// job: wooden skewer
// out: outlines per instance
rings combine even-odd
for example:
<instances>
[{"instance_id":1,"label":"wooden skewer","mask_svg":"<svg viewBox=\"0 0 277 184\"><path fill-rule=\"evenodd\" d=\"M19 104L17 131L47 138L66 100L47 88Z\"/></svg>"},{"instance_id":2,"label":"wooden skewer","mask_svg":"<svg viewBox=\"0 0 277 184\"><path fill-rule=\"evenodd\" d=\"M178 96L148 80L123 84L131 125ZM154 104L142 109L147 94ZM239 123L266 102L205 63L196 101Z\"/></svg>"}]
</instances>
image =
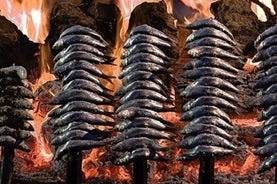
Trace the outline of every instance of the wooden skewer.
<instances>
[{"instance_id":1,"label":"wooden skewer","mask_svg":"<svg viewBox=\"0 0 277 184\"><path fill-rule=\"evenodd\" d=\"M200 161L199 176L198 184L214 184L214 164L215 160L214 157L202 157L204 158L200 158Z\"/></svg>"},{"instance_id":2,"label":"wooden skewer","mask_svg":"<svg viewBox=\"0 0 277 184\"><path fill-rule=\"evenodd\" d=\"M135 161L134 160L133 167L133 184L147 184L148 177L148 173L147 160L145 159L139 159Z\"/></svg>"},{"instance_id":3,"label":"wooden skewer","mask_svg":"<svg viewBox=\"0 0 277 184\"><path fill-rule=\"evenodd\" d=\"M69 184L81 184L82 180L82 152L80 151L72 151L68 152L68 158L66 178L66 183Z\"/></svg>"},{"instance_id":4,"label":"wooden skewer","mask_svg":"<svg viewBox=\"0 0 277 184\"><path fill-rule=\"evenodd\" d=\"M4 146L3 148L2 146L2 157L1 161L2 161L0 177L0 184L11 184L12 182L13 171L14 163L13 158L14 160L14 148L8 146Z\"/></svg>"}]
</instances>

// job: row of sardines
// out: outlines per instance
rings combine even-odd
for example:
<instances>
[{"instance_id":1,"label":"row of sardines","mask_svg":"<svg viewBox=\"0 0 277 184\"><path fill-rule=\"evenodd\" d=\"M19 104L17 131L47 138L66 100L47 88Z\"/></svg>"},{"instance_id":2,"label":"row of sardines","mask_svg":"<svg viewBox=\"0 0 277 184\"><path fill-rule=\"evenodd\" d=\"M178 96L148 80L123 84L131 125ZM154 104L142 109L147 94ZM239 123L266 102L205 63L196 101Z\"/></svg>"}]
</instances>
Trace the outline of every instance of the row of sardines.
<instances>
[{"instance_id":1,"label":"row of sardines","mask_svg":"<svg viewBox=\"0 0 277 184\"><path fill-rule=\"evenodd\" d=\"M108 146L110 151L116 155L115 164L124 165L142 159L146 160L165 161L172 159L168 152L177 142L179 148L184 149L182 153L177 159L181 161L189 161L205 157L215 157L235 153L240 143L234 138L236 134L234 125L230 117L231 114L244 112L247 108L242 98L245 82L243 67L246 60L232 33L221 23L212 17L191 23L186 27L193 31L187 38L184 49L192 59L183 66L184 71L182 75L184 80L178 91L185 101L182 108L183 114L180 120L187 122L182 130L177 130L175 126L164 117L161 112L175 112L175 99L171 89L173 85L168 81L174 81L171 67L173 59L167 55L177 46L176 42L160 31L146 24L133 28L124 46L124 50L121 56L121 65L122 70L118 77L122 81L122 85L115 93L105 86L112 84L114 76L109 76L102 71L103 66L108 67L114 64L115 58L110 56L112 49L99 33L90 28L78 25L67 28L61 34L58 40L54 43L53 48L57 53L54 58L54 73L58 80L62 81L62 90L49 102L56 107L50 111L46 123L53 128L53 135L51 143L55 153L54 159L61 160L67 153ZM253 89L261 89L263 95L253 101L253 105L263 109L258 117L258 121L265 120L263 129L256 136L262 138L255 153L266 157L259 170L260 173L276 166L276 126L277 115L276 106L277 79L275 71L277 66L275 52L277 45L272 38L276 37L277 30L276 26L267 30L258 37L254 45L258 51L252 62L260 62L255 69L257 81ZM26 85L26 70L18 66L0 69L0 145L28 151L29 149L24 140L30 137L33 127L28 121L34 118L27 112L33 108L29 100L34 97L31 90ZM182 138L180 142L177 135L180 131Z\"/></svg>"}]
</instances>

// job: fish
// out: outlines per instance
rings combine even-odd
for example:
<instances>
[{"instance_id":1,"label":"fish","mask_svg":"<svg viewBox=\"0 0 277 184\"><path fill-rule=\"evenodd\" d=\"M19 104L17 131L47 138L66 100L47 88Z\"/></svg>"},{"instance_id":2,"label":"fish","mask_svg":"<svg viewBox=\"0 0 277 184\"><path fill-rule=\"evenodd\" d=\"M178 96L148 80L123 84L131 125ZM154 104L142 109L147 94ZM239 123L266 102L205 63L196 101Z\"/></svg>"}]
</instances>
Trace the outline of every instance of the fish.
<instances>
[{"instance_id":1,"label":"fish","mask_svg":"<svg viewBox=\"0 0 277 184\"><path fill-rule=\"evenodd\" d=\"M262 107L266 108L270 106L275 105L277 102L277 93L272 93L265 95L257 97L258 98L253 99L253 101L251 105L254 107Z\"/></svg>"},{"instance_id":2,"label":"fish","mask_svg":"<svg viewBox=\"0 0 277 184\"><path fill-rule=\"evenodd\" d=\"M126 67L132 64L139 63L151 63L159 65L166 67L170 66L169 61L168 61L161 57L157 56L153 54L150 54L146 52L137 52L139 53L132 54L132 55L121 60L121 62L120 66L122 67Z\"/></svg>"},{"instance_id":3,"label":"fish","mask_svg":"<svg viewBox=\"0 0 277 184\"><path fill-rule=\"evenodd\" d=\"M137 44L142 43L149 43L154 45L158 47L163 47L168 48L172 47L172 46L171 42L161 39L158 37L157 37L147 34L138 33L138 34L133 35L128 38L123 47L124 48L128 48Z\"/></svg>"},{"instance_id":4,"label":"fish","mask_svg":"<svg viewBox=\"0 0 277 184\"><path fill-rule=\"evenodd\" d=\"M162 74L170 74L172 70L161 65L155 64L156 63L144 62L138 62L129 65L122 70L118 77L120 79L121 79L126 76L136 71L149 71L153 73Z\"/></svg>"},{"instance_id":5,"label":"fish","mask_svg":"<svg viewBox=\"0 0 277 184\"><path fill-rule=\"evenodd\" d=\"M277 149L277 143L270 143L265 145L261 147L260 147L254 151L254 154L261 156L271 156L271 155L276 153Z\"/></svg>"},{"instance_id":6,"label":"fish","mask_svg":"<svg viewBox=\"0 0 277 184\"><path fill-rule=\"evenodd\" d=\"M277 165L277 153L274 153L263 161L258 169L257 173L259 174L268 170Z\"/></svg>"},{"instance_id":7,"label":"fish","mask_svg":"<svg viewBox=\"0 0 277 184\"><path fill-rule=\"evenodd\" d=\"M208 27L211 27L219 30L220 31L224 32L226 34L232 39L234 39L234 37L230 30L223 24L214 18L204 18L206 19L201 19L193 22L187 25L186 26L187 29L191 29L196 30Z\"/></svg>"},{"instance_id":8,"label":"fish","mask_svg":"<svg viewBox=\"0 0 277 184\"><path fill-rule=\"evenodd\" d=\"M261 79L263 77L273 75L277 73L277 66L272 66L272 67L264 72L260 72L256 74L256 79Z\"/></svg>"},{"instance_id":9,"label":"fish","mask_svg":"<svg viewBox=\"0 0 277 184\"><path fill-rule=\"evenodd\" d=\"M266 136L259 140L259 142L254 146L258 147L261 147L267 144L272 143L276 143L277 141L277 133L272 133L274 134L268 134L270 135Z\"/></svg>"},{"instance_id":10,"label":"fish","mask_svg":"<svg viewBox=\"0 0 277 184\"><path fill-rule=\"evenodd\" d=\"M16 65L8 67L2 68L0 70L0 78L5 78L9 77L23 80L26 79L27 79L27 73L26 69L22 66L14 66Z\"/></svg>"},{"instance_id":11,"label":"fish","mask_svg":"<svg viewBox=\"0 0 277 184\"><path fill-rule=\"evenodd\" d=\"M54 127L58 127L65 126L74 121L88 123L94 125L115 126L113 125L116 124L112 121L107 120L102 117L98 115L83 111L70 111L72 112L68 112L62 115L58 118L54 120Z\"/></svg>"},{"instance_id":12,"label":"fish","mask_svg":"<svg viewBox=\"0 0 277 184\"><path fill-rule=\"evenodd\" d=\"M153 73L149 71L139 71L141 70L132 72L126 76L125 75L122 79L122 81L124 85L135 81L142 80L148 80L153 82L159 85L166 91L168 91L169 90L167 86L165 85L163 80L159 77Z\"/></svg>"},{"instance_id":13,"label":"fish","mask_svg":"<svg viewBox=\"0 0 277 184\"><path fill-rule=\"evenodd\" d=\"M211 86L216 87L223 90L232 92L237 93L239 93L239 89L236 87L231 83L221 78L217 77L214 77L206 76L198 79L191 83L190 86L199 86L197 85L204 86Z\"/></svg>"},{"instance_id":14,"label":"fish","mask_svg":"<svg viewBox=\"0 0 277 184\"><path fill-rule=\"evenodd\" d=\"M97 129L95 129L91 131L79 130L80 129L74 130L76 129L67 131L55 136L51 142L51 145L61 145L66 143L67 141L72 140L91 140L96 141L101 140L105 138L106 134L104 134L101 130Z\"/></svg>"},{"instance_id":15,"label":"fish","mask_svg":"<svg viewBox=\"0 0 277 184\"><path fill-rule=\"evenodd\" d=\"M8 85L15 86L21 86L28 87L29 85L29 84L27 80L22 80L18 78L12 77L6 77L4 78L0 78L0 86L1 88L5 88L5 86L10 86Z\"/></svg>"},{"instance_id":16,"label":"fish","mask_svg":"<svg viewBox=\"0 0 277 184\"><path fill-rule=\"evenodd\" d=\"M55 108L48 113L48 117L58 117L68 112L75 111L82 111L89 112L95 114L102 114L111 117L113 117L113 113L111 112L106 111L102 109L97 105L93 103L92 103L82 100L78 101L71 101L62 106Z\"/></svg>"},{"instance_id":17,"label":"fish","mask_svg":"<svg viewBox=\"0 0 277 184\"><path fill-rule=\"evenodd\" d=\"M31 150L27 144L23 141L15 146L17 147L15 148L22 150L20 151L30 152Z\"/></svg>"},{"instance_id":18,"label":"fish","mask_svg":"<svg viewBox=\"0 0 277 184\"><path fill-rule=\"evenodd\" d=\"M66 29L61 33L59 38L62 38L69 35L85 35L90 36L100 41L104 42L106 42L104 43L108 45L108 44L103 38L100 34L91 28L79 25L74 25Z\"/></svg>"},{"instance_id":19,"label":"fish","mask_svg":"<svg viewBox=\"0 0 277 184\"><path fill-rule=\"evenodd\" d=\"M201 96L194 99L193 99L184 104L182 108L183 111L188 111L193 108L198 106L207 105L215 106L219 108L223 108L233 110L237 110L237 107L228 101L222 98L213 96Z\"/></svg>"},{"instance_id":20,"label":"fish","mask_svg":"<svg viewBox=\"0 0 277 184\"><path fill-rule=\"evenodd\" d=\"M135 161L135 160L139 159L143 159L159 161L166 161L169 159L164 156L163 156L157 152L151 149L147 148L138 148L130 152L126 152L124 156L116 160L115 163L117 165L125 165Z\"/></svg>"},{"instance_id":21,"label":"fish","mask_svg":"<svg viewBox=\"0 0 277 184\"><path fill-rule=\"evenodd\" d=\"M72 89L67 91L62 91L57 95L52 98L49 102L50 105L56 105L65 104L71 101L85 101L93 103L100 105L112 105L113 103L112 101L101 96L95 93L84 90L76 89Z\"/></svg>"},{"instance_id":22,"label":"fish","mask_svg":"<svg viewBox=\"0 0 277 184\"><path fill-rule=\"evenodd\" d=\"M273 56L269 58L261 62L259 62L258 66L257 64L254 70L256 72L270 69L272 67L277 65L277 56Z\"/></svg>"},{"instance_id":23,"label":"fish","mask_svg":"<svg viewBox=\"0 0 277 184\"><path fill-rule=\"evenodd\" d=\"M28 111L20 109L16 109L10 106L1 106L0 109L0 116L10 116L15 117L21 120L33 120L33 117Z\"/></svg>"},{"instance_id":24,"label":"fish","mask_svg":"<svg viewBox=\"0 0 277 184\"><path fill-rule=\"evenodd\" d=\"M272 116L268 119L264 121L264 125L265 127L268 126L272 125L277 123L277 115L273 116Z\"/></svg>"},{"instance_id":25,"label":"fish","mask_svg":"<svg viewBox=\"0 0 277 184\"><path fill-rule=\"evenodd\" d=\"M264 126L261 131L260 133L259 131L259 133L255 135L255 137L262 138L263 138L272 134L277 133L277 124L272 124L270 125Z\"/></svg>"},{"instance_id":26,"label":"fish","mask_svg":"<svg viewBox=\"0 0 277 184\"><path fill-rule=\"evenodd\" d=\"M184 48L185 50L189 50L199 46L209 46L216 47L227 50L234 53L235 54L241 55L244 52L237 47L233 45L232 45L226 41L219 38L214 37L210 37L208 36L206 37L200 38L190 42L186 43L185 47Z\"/></svg>"},{"instance_id":27,"label":"fish","mask_svg":"<svg viewBox=\"0 0 277 184\"><path fill-rule=\"evenodd\" d=\"M211 37L218 38L225 41L231 45L235 46L238 45L237 42L235 42L233 38L232 38L227 34L223 32L220 30L216 29L212 27L204 27L200 29L198 29L189 35L186 40L186 43L188 43L204 37Z\"/></svg>"},{"instance_id":28,"label":"fish","mask_svg":"<svg viewBox=\"0 0 277 184\"><path fill-rule=\"evenodd\" d=\"M168 102L168 103L172 102L172 98L170 97L165 96L162 94L158 92L147 89L136 89L127 93L123 96L120 99L120 103L123 104L131 100L139 99L143 99L154 100L158 102Z\"/></svg>"},{"instance_id":29,"label":"fish","mask_svg":"<svg viewBox=\"0 0 277 184\"><path fill-rule=\"evenodd\" d=\"M127 101L119 106L116 110L115 112L117 115L120 111L128 109L130 107L136 107L148 109L153 110L159 112L173 111L176 108L173 106L165 105L162 103L158 101L150 99L132 99L134 100Z\"/></svg>"},{"instance_id":30,"label":"fish","mask_svg":"<svg viewBox=\"0 0 277 184\"><path fill-rule=\"evenodd\" d=\"M217 146L205 145L199 145L195 147L191 149L190 149L181 155L176 159L179 161L189 161L194 160L198 158L210 156L222 156L228 154L230 154L234 152L234 150L221 147Z\"/></svg>"},{"instance_id":31,"label":"fish","mask_svg":"<svg viewBox=\"0 0 277 184\"><path fill-rule=\"evenodd\" d=\"M266 91L263 91L263 94L266 95L273 93L277 93L277 83L274 83L272 84L268 87L264 90Z\"/></svg>"},{"instance_id":32,"label":"fish","mask_svg":"<svg viewBox=\"0 0 277 184\"><path fill-rule=\"evenodd\" d=\"M273 84L277 83L277 74L273 74L271 75L266 75L258 79L256 83L254 84L253 88L256 89L266 89Z\"/></svg>"},{"instance_id":33,"label":"fish","mask_svg":"<svg viewBox=\"0 0 277 184\"><path fill-rule=\"evenodd\" d=\"M182 141L181 139L180 145L178 147L187 149L191 149L199 145L206 145L213 146L217 146L233 150L237 149L236 148L236 146L226 139L221 137L220 136L208 133L199 133L198 135L194 135L185 137Z\"/></svg>"},{"instance_id":34,"label":"fish","mask_svg":"<svg viewBox=\"0 0 277 184\"><path fill-rule=\"evenodd\" d=\"M256 47L257 51L265 50L266 49L272 46L277 44L277 35L272 35L268 37L261 41Z\"/></svg>"},{"instance_id":35,"label":"fish","mask_svg":"<svg viewBox=\"0 0 277 184\"><path fill-rule=\"evenodd\" d=\"M18 125L13 126L15 127L11 126L13 128L19 128L23 130L32 131L34 131L34 129L32 125L32 124L27 121L22 122L18 123Z\"/></svg>"},{"instance_id":36,"label":"fish","mask_svg":"<svg viewBox=\"0 0 277 184\"><path fill-rule=\"evenodd\" d=\"M21 109L26 109L30 110L34 108L33 104L28 100L23 98L12 97L8 96L2 96L4 97L0 97L0 106L4 106L8 104L11 107Z\"/></svg>"},{"instance_id":37,"label":"fish","mask_svg":"<svg viewBox=\"0 0 277 184\"><path fill-rule=\"evenodd\" d=\"M192 57L195 58L206 57L208 56L213 57L217 57L223 59L227 59L236 60L241 61L239 60L244 60L244 57L242 56L238 56L231 53L223 49L217 47L207 46L197 46L187 51L187 54Z\"/></svg>"},{"instance_id":38,"label":"fish","mask_svg":"<svg viewBox=\"0 0 277 184\"><path fill-rule=\"evenodd\" d=\"M273 26L268 28L265 30L265 31L258 35L258 36L254 42L254 46L257 47L262 41L271 36L276 35L277 31L277 26Z\"/></svg>"},{"instance_id":39,"label":"fish","mask_svg":"<svg viewBox=\"0 0 277 184\"><path fill-rule=\"evenodd\" d=\"M174 136L172 133L164 132L162 132L158 130L152 128L144 127L134 127L136 128L132 128L124 130L121 134L113 138L112 142L114 143L118 143L122 141L127 140L134 137L145 137L153 139L163 139L172 140Z\"/></svg>"},{"instance_id":40,"label":"fish","mask_svg":"<svg viewBox=\"0 0 277 184\"><path fill-rule=\"evenodd\" d=\"M118 123L114 126L114 129L118 131L121 131L133 128L141 127L141 128L145 127L146 128L150 128L162 131L172 131L175 129L172 124L167 124L158 120L152 118L146 117L137 117L131 120L128 120L126 119Z\"/></svg>"},{"instance_id":41,"label":"fish","mask_svg":"<svg viewBox=\"0 0 277 184\"><path fill-rule=\"evenodd\" d=\"M211 67L220 68L232 73L236 73L236 75L239 71L238 69L234 67L224 60L216 57L202 57L200 58L195 58L186 63L183 68L185 70L196 69L202 67Z\"/></svg>"},{"instance_id":42,"label":"fish","mask_svg":"<svg viewBox=\"0 0 277 184\"><path fill-rule=\"evenodd\" d=\"M91 74L89 75L94 75L96 76L104 79L110 81L111 78L115 78L114 76L110 76L105 74L98 68L94 65L85 60L72 60L70 62L60 66L54 67L54 74L59 77L62 78L66 75L70 73L73 70L84 70Z\"/></svg>"},{"instance_id":43,"label":"fish","mask_svg":"<svg viewBox=\"0 0 277 184\"><path fill-rule=\"evenodd\" d=\"M86 131L90 133L97 134L101 134L106 137L111 133L108 131L103 131L96 128L97 127L93 125L88 123L82 122L78 122L74 121L64 126L60 127L57 128L54 132L55 135L58 135L75 130L81 130Z\"/></svg>"},{"instance_id":44,"label":"fish","mask_svg":"<svg viewBox=\"0 0 277 184\"><path fill-rule=\"evenodd\" d=\"M64 85L63 86L61 90L64 91L68 90L77 89L84 90L96 93L97 94L105 97L112 100L113 99L113 95L112 95L107 92L111 92L111 90L105 87L103 88L95 83L92 82L88 80L82 79L75 79Z\"/></svg>"},{"instance_id":45,"label":"fish","mask_svg":"<svg viewBox=\"0 0 277 184\"><path fill-rule=\"evenodd\" d=\"M71 53L77 51L81 51L93 54L99 57L100 58L104 58L110 60L109 57L111 56L106 56L103 52L96 48L90 45L82 43L74 43L65 48L56 54L54 58L53 57L53 61L56 61L64 57L69 53ZM112 57L111 58L112 60Z\"/></svg>"},{"instance_id":46,"label":"fish","mask_svg":"<svg viewBox=\"0 0 277 184\"><path fill-rule=\"evenodd\" d=\"M146 137L131 137L116 144L111 146L111 150L115 151L119 151L123 152L130 151L134 150L138 148L147 148L159 151L164 151L168 149L169 148L161 146L156 142L158 141L155 141Z\"/></svg>"},{"instance_id":47,"label":"fish","mask_svg":"<svg viewBox=\"0 0 277 184\"><path fill-rule=\"evenodd\" d=\"M78 43L87 44L100 49L110 49L108 44L100 40L99 40L87 35L67 35L60 38L53 44L52 48L55 50L62 50L62 49L67 47L72 44Z\"/></svg>"},{"instance_id":48,"label":"fish","mask_svg":"<svg viewBox=\"0 0 277 184\"><path fill-rule=\"evenodd\" d=\"M232 73L220 68L208 66L203 66L205 67L201 67L190 70L186 70L182 75L183 78L196 79L198 78L207 76L212 77L216 77L224 79L237 79L238 77L238 75Z\"/></svg>"},{"instance_id":49,"label":"fish","mask_svg":"<svg viewBox=\"0 0 277 184\"><path fill-rule=\"evenodd\" d=\"M180 96L187 98L197 98L203 96L213 96L225 99L226 100L233 103L237 103L239 101L237 97L216 87L210 86L201 86L203 85L192 86L188 85L180 94Z\"/></svg>"},{"instance_id":50,"label":"fish","mask_svg":"<svg viewBox=\"0 0 277 184\"><path fill-rule=\"evenodd\" d=\"M70 140L65 143L66 144L60 145L59 145L55 151L54 158L54 160L60 160L64 155L70 151L76 151L85 150L93 148L101 147L106 145L106 143L105 141L101 141L85 140Z\"/></svg>"},{"instance_id":51,"label":"fish","mask_svg":"<svg viewBox=\"0 0 277 184\"><path fill-rule=\"evenodd\" d=\"M131 107L127 109L122 111L117 114L117 117L121 119L126 119L130 120L134 119L138 117L143 117L152 118L152 119L160 121L162 123L167 124L171 124L166 120L158 113L152 110L139 108L137 107Z\"/></svg>"},{"instance_id":52,"label":"fish","mask_svg":"<svg viewBox=\"0 0 277 184\"><path fill-rule=\"evenodd\" d=\"M265 109L264 109L261 111L260 112L258 116L257 121L262 121L268 119L273 116L277 115L277 105L275 105L277 104L273 105Z\"/></svg>"},{"instance_id":53,"label":"fish","mask_svg":"<svg viewBox=\"0 0 277 184\"><path fill-rule=\"evenodd\" d=\"M213 106L203 105L204 106L200 106L193 108L190 110L182 114L181 120L186 121L190 121L201 116L216 116L228 122L231 122L231 120L227 114L223 111L217 107Z\"/></svg>"},{"instance_id":54,"label":"fish","mask_svg":"<svg viewBox=\"0 0 277 184\"><path fill-rule=\"evenodd\" d=\"M116 96L120 96L125 95L125 94L137 89L145 89L152 90L159 93L164 95L165 96L169 96L169 90L167 88L165 89L160 85L150 80L135 80L137 81L132 81L128 83L126 83L118 89L115 93Z\"/></svg>"},{"instance_id":55,"label":"fish","mask_svg":"<svg viewBox=\"0 0 277 184\"><path fill-rule=\"evenodd\" d=\"M28 99L34 98L34 95L32 91L23 86L15 86L9 85L4 87L6 88L0 91L0 96L8 95L9 97L26 98L30 98Z\"/></svg>"},{"instance_id":56,"label":"fish","mask_svg":"<svg viewBox=\"0 0 277 184\"><path fill-rule=\"evenodd\" d=\"M253 64L255 62L256 62L265 60L277 55L277 46L275 45L273 45L265 49L261 50L254 55L252 59Z\"/></svg>"},{"instance_id":57,"label":"fish","mask_svg":"<svg viewBox=\"0 0 277 184\"><path fill-rule=\"evenodd\" d=\"M98 85L102 88L106 88L102 83L96 76L92 75L88 72L85 70L81 69L77 69L72 71L71 71L66 75L64 76L62 80L63 84L64 85L65 85L73 80L77 79L81 79L90 81ZM106 80L109 82L113 82L109 79L103 79Z\"/></svg>"},{"instance_id":58,"label":"fish","mask_svg":"<svg viewBox=\"0 0 277 184\"><path fill-rule=\"evenodd\" d=\"M177 42L167 36L166 34L161 31L146 24L144 24L139 26L138 26L132 29L129 35L130 37L138 34L146 34L154 36L162 39L168 41L172 42L173 44Z\"/></svg>"},{"instance_id":59,"label":"fish","mask_svg":"<svg viewBox=\"0 0 277 184\"><path fill-rule=\"evenodd\" d=\"M235 130L234 125L231 121L227 121L222 118L219 117L215 115L210 115L212 116L201 116L194 119L188 122L186 126L191 127L193 126L196 127L201 124L208 125L213 125L224 130L228 130L233 131Z\"/></svg>"},{"instance_id":60,"label":"fish","mask_svg":"<svg viewBox=\"0 0 277 184\"><path fill-rule=\"evenodd\" d=\"M85 60L89 62L89 63L98 64L112 64L112 62L110 60L108 63L108 60L104 58L102 58L91 53L83 51L73 51L75 52L71 52L67 53L62 57L58 60L55 60L55 67L57 67L63 65L72 61L73 60Z\"/></svg>"},{"instance_id":61,"label":"fish","mask_svg":"<svg viewBox=\"0 0 277 184\"><path fill-rule=\"evenodd\" d=\"M185 135L186 137L189 136L195 136L199 135L203 133L211 134L219 136L227 140L232 140L232 136L223 129L214 125L210 124L206 123L208 124L201 123L203 124L192 124L188 123L183 129L181 132L181 134Z\"/></svg>"},{"instance_id":62,"label":"fish","mask_svg":"<svg viewBox=\"0 0 277 184\"><path fill-rule=\"evenodd\" d=\"M124 50L124 51L121 56L121 59L124 59L139 53L145 53L157 56L159 58L161 58L167 61L169 61L172 59L167 56L166 55L161 49L153 44L149 43L138 43Z\"/></svg>"},{"instance_id":63,"label":"fish","mask_svg":"<svg viewBox=\"0 0 277 184\"><path fill-rule=\"evenodd\" d=\"M16 139L11 136L7 135L0 135L0 146L8 146L15 147L15 145L17 141Z\"/></svg>"}]
</instances>

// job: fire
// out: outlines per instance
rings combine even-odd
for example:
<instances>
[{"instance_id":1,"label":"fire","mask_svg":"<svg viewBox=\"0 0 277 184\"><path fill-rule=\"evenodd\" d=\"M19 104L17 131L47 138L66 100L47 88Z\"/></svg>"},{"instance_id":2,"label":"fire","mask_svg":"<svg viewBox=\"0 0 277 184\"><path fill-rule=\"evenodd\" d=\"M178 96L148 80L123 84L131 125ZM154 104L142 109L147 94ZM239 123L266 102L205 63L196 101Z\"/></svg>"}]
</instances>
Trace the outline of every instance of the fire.
<instances>
[{"instance_id":1,"label":"fire","mask_svg":"<svg viewBox=\"0 0 277 184\"><path fill-rule=\"evenodd\" d=\"M52 6L56 0L45 1L43 0L0 0L0 15L5 16L9 20L15 24L22 33L28 36L30 40L36 42L40 43L44 43L46 37L47 37L49 29L49 16Z\"/></svg>"}]
</instances>

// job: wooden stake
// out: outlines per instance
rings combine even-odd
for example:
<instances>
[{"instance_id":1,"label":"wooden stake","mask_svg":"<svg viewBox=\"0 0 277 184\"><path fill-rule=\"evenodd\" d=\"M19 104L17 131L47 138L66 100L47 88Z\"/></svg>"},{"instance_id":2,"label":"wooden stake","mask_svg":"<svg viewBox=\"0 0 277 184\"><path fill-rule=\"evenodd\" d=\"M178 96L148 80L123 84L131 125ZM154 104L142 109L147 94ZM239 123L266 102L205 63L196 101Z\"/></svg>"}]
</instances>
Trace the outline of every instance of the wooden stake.
<instances>
[{"instance_id":1,"label":"wooden stake","mask_svg":"<svg viewBox=\"0 0 277 184\"><path fill-rule=\"evenodd\" d=\"M200 158L200 163L199 176L199 180L198 184L214 184L214 165L215 159L212 157L202 157L204 158Z\"/></svg>"},{"instance_id":2,"label":"wooden stake","mask_svg":"<svg viewBox=\"0 0 277 184\"><path fill-rule=\"evenodd\" d=\"M147 160L145 159L139 159L135 161L134 160L133 167L133 184L147 184L148 175Z\"/></svg>"},{"instance_id":3,"label":"wooden stake","mask_svg":"<svg viewBox=\"0 0 277 184\"><path fill-rule=\"evenodd\" d=\"M70 151L68 154L68 158L66 178L66 183L69 184L81 184L82 180L82 152L80 151Z\"/></svg>"},{"instance_id":4,"label":"wooden stake","mask_svg":"<svg viewBox=\"0 0 277 184\"><path fill-rule=\"evenodd\" d=\"M13 158L14 160L14 148L8 146L4 146L3 148L2 146L2 160L1 158L2 163L1 168L0 184L11 184L12 182L13 171L14 163Z\"/></svg>"}]
</instances>

